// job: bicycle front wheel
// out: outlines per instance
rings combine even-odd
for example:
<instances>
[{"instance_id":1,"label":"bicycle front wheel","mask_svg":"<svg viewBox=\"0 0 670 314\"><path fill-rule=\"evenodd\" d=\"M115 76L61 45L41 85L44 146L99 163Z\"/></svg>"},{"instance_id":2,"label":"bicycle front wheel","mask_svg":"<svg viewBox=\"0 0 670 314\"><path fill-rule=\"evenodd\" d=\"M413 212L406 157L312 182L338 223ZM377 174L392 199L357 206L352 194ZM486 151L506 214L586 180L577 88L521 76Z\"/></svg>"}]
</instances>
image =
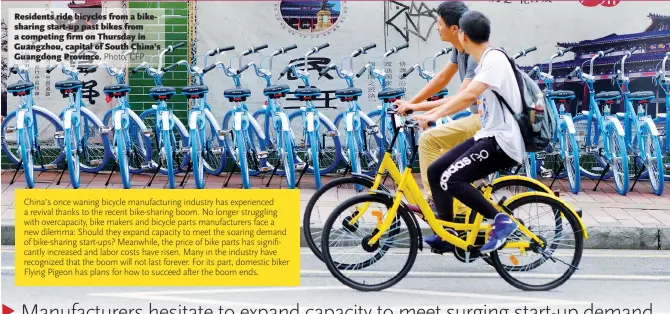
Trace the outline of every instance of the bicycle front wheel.
<instances>
[{"instance_id":1,"label":"bicycle front wheel","mask_svg":"<svg viewBox=\"0 0 670 314\"><path fill-rule=\"evenodd\" d=\"M579 150L575 136L576 135L570 133L566 128L561 131L560 138L561 152L560 152L564 165L564 169L566 169L568 180L572 193L578 194L580 190L580 178L581 174L579 164Z\"/></svg>"},{"instance_id":2,"label":"bicycle front wheel","mask_svg":"<svg viewBox=\"0 0 670 314\"><path fill-rule=\"evenodd\" d=\"M27 186L32 189L35 183L34 180L34 171L33 164L32 147L32 143L30 139L29 132L24 128L18 129L19 146L22 163L23 168Z\"/></svg>"},{"instance_id":3,"label":"bicycle front wheel","mask_svg":"<svg viewBox=\"0 0 670 314\"><path fill-rule=\"evenodd\" d=\"M642 157L649 177L650 183L655 195L662 195L664 188L664 168L661 148L660 147L660 142L658 136L652 135L647 125L646 129L640 139L641 141L640 146L643 153Z\"/></svg>"},{"instance_id":4,"label":"bicycle front wheel","mask_svg":"<svg viewBox=\"0 0 670 314\"><path fill-rule=\"evenodd\" d=\"M494 267L500 276L507 282L516 288L527 291L546 291L551 290L565 283L575 272L581 260L583 249L584 229L583 231L577 217L565 204L547 195L538 193L528 195L515 200L506 205L509 210L514 212L525 206L534 207L546 206L549 214L538 214L533 218L520 218L515 214L516 219L542 240L543 244L538 243L518 231L513 234L508 240L516 243L530 243L530 248L525 250L525 254L520 254L519 248L504 248L490 253L490 257ZM532 258L532 254L538 259L524 264L529 265L527 270L520 272L516 269L520 263L519 259ZM563 265L565 270L557 274L550 273ZM530 269L539 273L531 275L526 274ZM561 215L565 217L557 223L556 217ZM512 265L506 265L502 261L511 261ZM538 283L532 283L533 280L546 281ZM571 253L572 258L565 258ZM537 223L536 227L530 223Z\"/></svg>"},{"instance_id":5,"label":"bicycle front wheel","mask_svg":"<svg viewBox=\"0 0 670 314\"><path fill-rule=\"evenodd\" d=\"M290 131L283 131L283 139L278 142L283 144L283 152L281 152L282 161L281 161L284 166L285 171L284 171L289 189L295 188L296 183L295 172L294 145L292 137Z\"/></svg>"},{"instance_id":6,"label":"bicycle front wheel","mask_svg":"<svg viewBox=\"0 0 670 314\"><path fill-rule=\"evenodd\" d=\"M366 194L349 199L337 207L325 222L322 240L323 259L330 272L342 283L353 289L361 291L378 291L386 289L396 284L408 274L416 259L420 239L418 229L408 211L404 208L399 208L395 218L386 233L373 246L368 243L377 227L377 221L366 225L358 221L354 224L348 224L352 216L348 211L365 205L369 206L368 214L381 213L377 218L382 220L392 206L393 198L380 194ZM389 267L399 267L399 271L388 271L381 268L381 258L388 255ZM373 279L381 278L390 273L396 274L387 279L382 279L377 283L370 283ZM340 243L344 248L333 248ZM362 279L354 278L358 274ZM351 252L358 247L358 252ZM352 254L341 258L346 253ZM365 267L367 271L359 271ZM408 230L402 231L403 226ZM356 262L357 258L363 261ZM331 230L335 226L339 228Z\"/></svg>"},{"instance_id":7,"label":"bicycle front wheel","mask_svg":"<svg viewBox=\"0 0 670 314\"><path fill-rule=\"evenodd\" d=\"M165 161L166 169L168 178L168 182L169 188L174 189L175 187L175 171L173 161L173 150L171 140L171 136L170 131L162 131L162 144L161 153Z\"/></svg>"},{"instance_id":8,"label":"bicycle front wheel","mask_svg":"<svg viewBox=\"0 0 670 314\"><path fill-rule=\"evenodd\" d=\"M123 134L128 131L123 129L121 130L116 130L114 135L116 143L116 150L117 161L119 166L119 170L123 186L126 189L130 188L130 184L129 169L127 149L126 140L129 139L128 134Z\"/></svg>"},{"instance_id":9,"label":"bicycle front wheel","mask_svg":"<svg viewBox=\"0 0 670 314\"><path fill-rule=\"evenodd\" d=\"M614 179L617 192L621 195L626 195L629 188L629 163L628 156L623 136L618 135L615 125L611 123L608 126L608 132L606 136L609 143L608 148L611 157L610 164L613 171Z\"/></svg>"},{"instance_id":10,"label":"bicycle front wheel","mask_svg":"<svg viewBox=\"0 0 670 314\"><path fill-rule=\"evenodd\" d=\"M320 153L319 144L319 140L315 131L313 132L309 132L309 140L310 144L311 160L313 169L320 169L319 164L319 151ZM320 171L316 170L313 173L316 186L317 189L321 188L322 184L321 179L321 175Z\"/></svg>"},{"instance_id":11,"label":"bicycle front wheel","mask_svg":"<svg viewBox=\"0 0 670 314\"><path fill-rule=\"evenodd\" d=\"M64 130L65 154L68 167L68 171L70 179L72 185L75 189L79 187L80 183L80 163L78 151L78 141L75 130L73 128L69 128Z\"/></svg>"},{"instance_id":12,"label":"bicycle front wheel","mask_svg":"<svg viewBox=\"0 0 670 314\"><path fill-rule=\"evenodd\" d=\"M204 161L203 154L201 146L201 132L197 129L190 131L190 137L189 135L191 154L191 159L195 184L196 188L200 189L204 188Z\"/></svg>"},{"instance_id":13,"label":"bicycle front wheel","mask_svg":"<svg viewBox=\"0 0 670 314\"><path fill-rule=\"evenodd\" d=\"M236 150L238 164L241 171L242 182L243 188L247 189L251 188L250 187L249 166L247 162L246 153L247 155L247 149L246 145L245 138L242 133L242 131L234 131L234 140L236 145L235 152Z\"/></svg>"}]
</instances>

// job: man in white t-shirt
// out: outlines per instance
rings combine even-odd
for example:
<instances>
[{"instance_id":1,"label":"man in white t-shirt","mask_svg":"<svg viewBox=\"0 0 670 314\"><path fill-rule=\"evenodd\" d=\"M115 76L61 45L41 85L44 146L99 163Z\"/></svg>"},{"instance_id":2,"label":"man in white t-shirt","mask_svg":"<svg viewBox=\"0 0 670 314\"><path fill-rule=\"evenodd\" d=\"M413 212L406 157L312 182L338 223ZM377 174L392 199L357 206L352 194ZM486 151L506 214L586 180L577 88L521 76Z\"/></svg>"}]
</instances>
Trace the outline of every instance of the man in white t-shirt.
<instances>
[{"instance_id":1,"label":"man in white t-shirt","mask_svg":"<svg viewBox=\"0 0 670 314\"><path fill-rule=\"evenodd\" d=\"M505 54L497 50L492 50L488 43L490 32L490 21L480 12L472 11L465 14L460 21L459 39L466 53L475 58L478 63L475 76L465 90L453 97L433 115L416 116L416 118L425 130L428 126L428 122L433 121L440 117L456 113L466 108L481 97L481 129L473 137L449 151L430 165L428 169L428 178L439 218L451 222L453 215L453 197L493 222L489 240L479 249L484 254L498 249L517 228L516 223L507 215L498 212L471 183L485 177L490 173L522 163L525 152L525 146L517 123L509 109L498 100L498 96L503 98L515 113L521 112L521 96L513 70ZM434 249L443 252L451 249L451 245L435 235L424 240Z\"/></svg>"}]
</instances>

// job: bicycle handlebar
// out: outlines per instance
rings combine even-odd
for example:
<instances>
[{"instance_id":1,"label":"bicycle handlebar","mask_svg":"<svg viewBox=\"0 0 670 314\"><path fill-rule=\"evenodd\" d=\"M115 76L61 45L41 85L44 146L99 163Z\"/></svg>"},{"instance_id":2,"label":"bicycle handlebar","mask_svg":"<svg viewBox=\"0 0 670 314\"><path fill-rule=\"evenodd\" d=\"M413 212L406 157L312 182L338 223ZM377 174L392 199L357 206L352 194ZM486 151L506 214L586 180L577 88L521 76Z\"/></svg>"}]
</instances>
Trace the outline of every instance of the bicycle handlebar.
<instances>
[{"instance_id":1,"label":"bicycle handlebar","mask_svg":"<svg viewBox=\"0 0 670 314\"><path fill-rule=\"evenodd\" d=\"M302 71L296 70L298 69L293 70L295 76L301 77L304 81L306 77L310 74L307 72L307 64L308 66L307 58L311 55L330 46L329 43L325 43L314 47L307 52L303 58L304 62L304 70ZM286 67L280 74L279 79L286 75L288 71L293 69L295 66L294 62L286 66ZM307 81L304 82L307 83Z\"/></svg>"},{"instance_id":2,"label":"bicycle handlebar","mask_svg":"<svg viewBox=\"0 0 670 314\"><path fill-rule=\"evenodd\" d=\"M534 45L533 47L522 50L514 56L514 59L518 59L519 57L526 56L528 53L536 51L537 49Z\"/></svg>"},{"instance_id":3,"label":"bicycle handlebar","mask_svg":"<svg viewBox=\"0 0 670 314\"><path fill-rule=\"evenodd\" d=\"M256 53L268 47L267 43L262 45L254 47L251 47L247 50L242 53L242 56L246 56L252 54L252 53Z\"/></svg>"},{"instance_id":4,"label":"bicycle handlebar","mask_svg":"<svg viewBox=\"0 0 670 314\"><path fill-rule=\"evenodd\" d=\"M415 64L405 72L401 74L400 79L404 79L405 78L410 74L418 67L419 67L419 64Z\"/></svg>"},{"instance_id":5,"label":"bicycle handlebar","mask_svg":"<svg viewBox=\"0 0 670 314\"><path fill-rule=\"evenodd\" d=\"M374 43L373 43L366 46L362 47L355 51L352 55L352 57L357 57L362 54L366 53L367 51L371 49L376 48L376 44Z\"/></svg>"},{"instance_id":6,"label":"bicycle handlebar","mask_svg":"<svg viewBox=\"0 0 670 314\"><path fill-rule=\"evenodd\" d=\"M209 56L213 56L217 54L220 54L227 51L233 50L236 48L233 46L228 46L226 47L218 48L211 51L206 54Z\"/></svg>"}]
</instances>

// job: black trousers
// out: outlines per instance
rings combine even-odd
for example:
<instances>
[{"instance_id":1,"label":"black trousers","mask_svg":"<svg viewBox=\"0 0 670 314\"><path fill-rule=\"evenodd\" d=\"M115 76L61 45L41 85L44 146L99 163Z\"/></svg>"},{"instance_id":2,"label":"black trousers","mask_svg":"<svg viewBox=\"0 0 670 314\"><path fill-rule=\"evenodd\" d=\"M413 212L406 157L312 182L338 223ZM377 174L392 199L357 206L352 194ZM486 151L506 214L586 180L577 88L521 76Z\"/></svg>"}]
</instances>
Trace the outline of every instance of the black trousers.
<instances>
[{"instance_id":1,"label":"black trousers","mask_svg":"<svg viewBox=\"0 0 670 314\"><path fill-rule=\"evenodd\" d=\"M471 183L499 170L517 165L519 164L509 157L498 145L494 137L489 137L476 141L472 138L453 148L430 165L427 172L433 198L440 220L453 221L453 201L454 197L465 205L489 219L493 219L498 212Z\"/></svg>"}]
</instances>

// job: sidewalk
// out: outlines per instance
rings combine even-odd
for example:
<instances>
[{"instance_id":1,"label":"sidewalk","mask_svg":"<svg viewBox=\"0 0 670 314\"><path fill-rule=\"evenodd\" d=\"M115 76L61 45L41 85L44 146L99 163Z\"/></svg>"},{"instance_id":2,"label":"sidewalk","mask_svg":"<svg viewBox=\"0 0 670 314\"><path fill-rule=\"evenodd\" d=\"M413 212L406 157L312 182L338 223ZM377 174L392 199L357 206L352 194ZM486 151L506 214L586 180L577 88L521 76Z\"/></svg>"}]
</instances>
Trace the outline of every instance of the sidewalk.
<instances>
[{"instance_id":1,"label":"sidewalk","mask_svg":"<svg viewBox=\"0 0 670 314\"><path fill-rule=\"evenodd\" d=\"M557 180L553 188L561 191L561 198L583 212L583 220L588 230L590 237L585 243L586 248L599 249L633 249L670 250L670 182L665 182L665 193L661 196L655 196L647 182L638 182L633 190L623 197L617 193L611 180L601 182L597 191L593 191L596 181L582 178L582 191L577 195L570 193L566 180ZM11 187L9 183L14 175L13 171L2 171L1 215L2 221L2 245L14 245L14 191L25 187L25 181L20 172L17 176L16 181ZM107 187L104 185L109 175L108 173L89 174L84 172L81 177L81 188L122 188L119 177L115 174ZM38 177L35 188L58 189L71 189L67 172L63 177L60 185L56 185L60 172L45 172ZM301 221L306 205L316 189L311 176L307 174L301 180ZM227 173L216 177L207 176L205 189L222 189L227 177ZM131 180L132 188L144 188L151 175L142 174L132 176ZM149 188L164 188L167 183L165 175L158 174ZM256 188L266 188L268 177L252 177L252 185ZM321 208L316 217L315 225L319 226L319 218L324 221L329 213L330 208ZM231 179L227 188L241 188L241 178L235 174ZM285 188L281 177L275 176L268 188ZM192 175L189 178L182 188L193 188ZM338 176L322 176L324 184ZM184 176L180 175L176 181L178 186ZM430 232L424 224L425 233ZM551 179L544 184L551 185ZM302 247L307 245L301 240ZM417 173L417 182L421 183Z\"/></svg>"}]
</instances>

